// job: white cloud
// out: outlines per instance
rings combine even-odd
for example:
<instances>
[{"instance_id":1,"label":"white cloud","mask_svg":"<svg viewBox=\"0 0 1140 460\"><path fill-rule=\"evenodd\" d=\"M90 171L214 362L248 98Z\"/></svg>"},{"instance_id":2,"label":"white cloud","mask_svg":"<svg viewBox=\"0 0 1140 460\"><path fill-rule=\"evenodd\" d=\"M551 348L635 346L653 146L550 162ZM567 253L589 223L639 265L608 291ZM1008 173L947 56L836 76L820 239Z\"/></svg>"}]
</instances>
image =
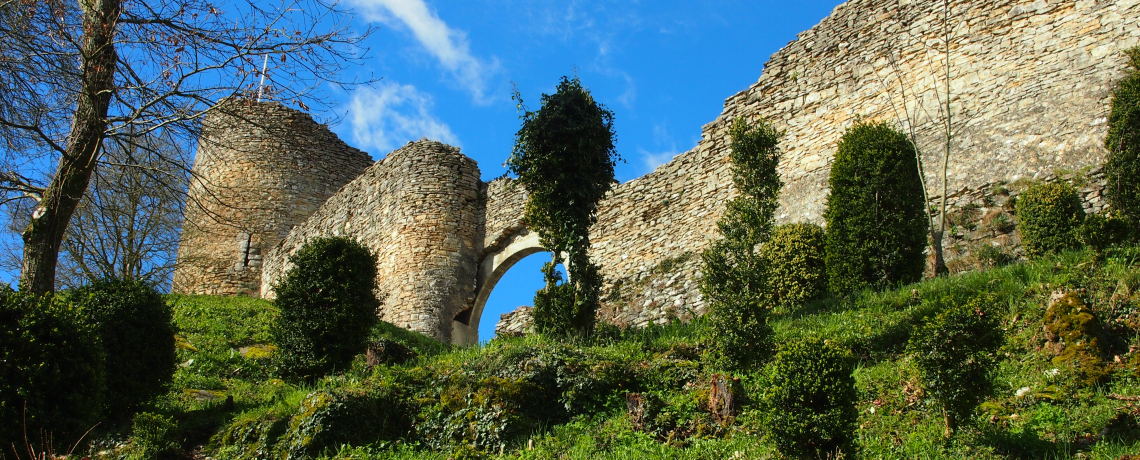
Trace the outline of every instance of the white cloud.
<instances>
[{"instance_id":1,"label":"white cloud","mask_svg":"<svg viewBox=\"0 0 1140 460\"><path fill-rule=\"evenodd\" d=\"M655 153L639 147L637 149L643 163L646 168L646 172L651 172L660 166L670 161L680 153L677 148L668 129L664 125L655 124L653 130L654 143L660 148L663 146L669 146L661 151Z\"/></svg>"},{"instance_id":2,"label":"white cloud","mask_svg":"<svg viewBox=\"0 0 1140 460\"><path fill-rule=\"evenodd\" d=\"M435 117L431 112L433 101L430 95L421 92L412 85L403 85L383 81L375 87L360 87L353 93L347 116L351 127L355 145L378 156L384 155L410 141L426 138L458 146L460 142L448 125Z\"/></svg>"},{"instance_id":3,"label":"white cloud","mask_svg":"<svg viewBox=\"0 0 1140 460\"><path fill-rule=\"evenodd\" d=\"M672 160L679 152L672 150L655 153L646 150L642 148L637 148L647 172L651 172L660 166Z\"/></svg>"},{"instance_id":4,"label":"white cloud","mask_svg":"<svg viewBox=\"0 0 1140 460\"><path fill-rule=\"evenodd\" d=\"M466 32L449 27L423 0L350 0L350 2L360 8L369 20L382 22L394 28L405 28L412 33L418 42L439 61L440 65L449 72L456 83L468 90L476 102L483 103L490 102L486 96L488 77L498 70L498 62L495 58L488 62L477 58L471 54Z\"/></svg>"}]
</instances>

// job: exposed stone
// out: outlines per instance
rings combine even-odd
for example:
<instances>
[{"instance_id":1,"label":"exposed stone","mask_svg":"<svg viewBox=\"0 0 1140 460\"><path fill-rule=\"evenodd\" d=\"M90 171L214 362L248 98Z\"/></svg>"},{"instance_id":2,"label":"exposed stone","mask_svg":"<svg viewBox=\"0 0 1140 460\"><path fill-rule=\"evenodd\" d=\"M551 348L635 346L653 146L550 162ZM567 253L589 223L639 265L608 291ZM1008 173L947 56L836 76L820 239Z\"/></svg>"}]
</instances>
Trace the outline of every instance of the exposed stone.
<instances>
[{"instance_id":1,"label":"exposed stone","mask_svg":"<svg viewBox=\"0 0 1140 460\"><path fill-rule=\"evenodd\" d=\"M264 265L261 293L265 298L273 298L272 286L289 268L286 258L314 238L324 236L350 236L369 248L377 256L378 292L382 302L380 318L403 328L423 333L443 341L451 341L452 319L471 306L474 300L475 276L481 248L483 204L479 198L479 171L474 161L461 154L457 148L433 141L418 141L393 152L344 187L269 253Z\"/></svg>"},{"instance_id":2,"label":"exposed stone","mask_svg":"<svg viewBox=\"0 0 1140 460\"><path fill-rule=\"evenodd\" d=\"M944 139L939 131L938 94L945 86L940 2L851 0L771 57L757 83L726 100L722 114L704 127L699 145L646 175L615 187L599 205L598 220L591 230L591 255L605 279L604 302L598 318L618 325L638 327L701 315L706 309L698 290L700 254L718 236L716 224L726 201L735 196L728 157L728 129L734 118L766 119L787 134L782 140L780 222L822 222L830 165L840 137L858 119L900 122L899 112L919 113L915 126L932 203L940 202ZM215 206L214 214L244 219L253 225L201 224L207 213L187 213L187 223L217 231L211 234L186 232L179 258L194 268L180 269L175 281L180 292L221 293L249 292L262 270L261 292L269 296L272 284L285 270L284 258L306 240L323 235L352 235L378 253L384 320L441 339L471 344L488 291L515 261L541 247L522 222L526 192L505 179L481 184L477 166L454 148L431 142L416 143L394 152L315 210L359 165L342 142L315 143L307 134L294 143L264 141L263 126L243 126L222 136L236 138L247 150L201 148L196 171L223 186L252 185L224 196L259 204L258 212L245 213ZM1103 211L1101 165L1110 90L1125 68L1123 50L1140 44L1140 1L952 0L956 31L950 45L951 106L956 122L947 177L947 201L957 218L945 235L947 260L958 270L975 269L996 247L1013 259L1021 252L1010 201L1031 180L1068 180L1078 187L1088 212ZM256 105L269 125L305 118L271 105ZM293 159L311 153L304 168L293 166ZM335 172L306 172L329 163ZM320 187L296 180L323 177ZM198 184L191 196L208 196ZM219 137L216 131L206 130L205 140Z\"/></svg>"},{"instance_id":3,"label":"exposed stone","mask_svg":"<svg viewBox=\"0 0 1140 460\"><path fill-rule=\"evenodd\" d=\"M205 118L194 166L194 176L189 188L177 266L173 280L173 290L178 293L259 296L263 254L284 238L294 226L300 224L342 186L361 174L373 162L368 154L345 144L323 125L316 123L309 115L273 102L231 99L223 102Z\"/></svg>"},{"instance_id":4,"label":"exposed stone","mask_svg":"<svg viewBox=\"0 0 1140 460\"><path fill-rule=\"evenodd\" d=\"M534 330L532 307L526 306L521 306L515 310L501 315L495 329L495 333L497 337L513 337L522 336L530 333Z\"/></svg>"}]
</instances>

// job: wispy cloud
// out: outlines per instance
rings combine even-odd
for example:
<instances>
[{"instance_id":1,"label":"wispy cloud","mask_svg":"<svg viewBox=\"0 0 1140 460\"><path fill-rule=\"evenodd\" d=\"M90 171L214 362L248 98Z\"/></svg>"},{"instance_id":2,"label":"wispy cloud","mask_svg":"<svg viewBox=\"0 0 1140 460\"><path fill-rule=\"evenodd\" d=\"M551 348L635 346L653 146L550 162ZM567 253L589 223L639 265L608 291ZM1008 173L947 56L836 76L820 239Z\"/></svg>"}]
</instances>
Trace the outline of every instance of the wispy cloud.
<instances>
[{"instance_id":1,"label":"wispy cloud","mask_svg":"<svg viewBox=\"0 0 1140 460\"><path fill-rule=\"evenodd\" d=\"M659 150L654 152L638 146L637 150L646 169L645 172L651 172L660 166L670 161L681 152L677 149L669 130L663 125L658 124L653 127L654 141Z\"/></svg>"},{"instance_id":2,"label":"wispy cloud","mask_svg":"<svg viewBox=\"0 0 1140 460\"><path fill-rule=\"evenodd\" d=\"M681 153L674 150L670 150L656 153L648 151L642 148L637 148L647 172L651 172L660 166L672 160L676 155Z\"/></svg>"},{"instance_id":3,"label":"wispy cloud","mask_svg":"<svg viewBox=\"0 0 1140 460\"><path fill-rule=\"evenodd\" d=\"M360 8L368 20L381 22L395 28L407 29L415 38L450 74L455 83L465 88L477 103L489 103L487 88L489 77L498 70L499 65L497 59L484 60L476 57L471 53L466 32L449 27L423 0L350 0L350 3Z\"/></svg>"},{"instance_id":4,"label":"wispy cloud","mask_svg":"<svg viewBox=\"0 0 1140 460\"><path fill-rule=\"evenodd\" d=\"M411 85L404 85L383 81L375 87L360 87L353 93L347 114L355 145L378 155L383 155L410 141L426 138L458 146L460 142L448 125L435 117L431 112L433 101L431 96L420 91Z\"/></svg>"}]
</instances>

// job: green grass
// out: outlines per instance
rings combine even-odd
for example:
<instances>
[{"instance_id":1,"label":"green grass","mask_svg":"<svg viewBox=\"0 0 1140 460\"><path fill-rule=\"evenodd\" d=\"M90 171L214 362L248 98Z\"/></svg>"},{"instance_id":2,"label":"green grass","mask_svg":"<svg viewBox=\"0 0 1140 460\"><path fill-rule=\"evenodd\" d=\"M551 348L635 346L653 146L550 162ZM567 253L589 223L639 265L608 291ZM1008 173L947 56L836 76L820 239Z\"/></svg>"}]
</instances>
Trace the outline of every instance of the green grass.
<instances>
[{"instance_id":1,"label":"green grass","mask_svg":"<svg viewBox=\"0 0 1140 460\"><path fill-rule=\"evenodd\" d=\"M309 417L336 417L361 398L381 405L381 416L396 413L413 428L384 436L342 424L333 431L291 438L311 442L321 458L354 459L566 458L571 459L631 459L780 458L764 435L759 409L752 399L763 387L763 368L739 374L744 391L742 409L733 423L718 426L700 404L707 399L709 377L716 372L702 346L702 320L623 331L605 327L591 340L531 336L494 341L479 347L456 349L384 323L373 329L373 338L395 339L416 351L418 358L402 365L367 368L360 357L351 370L304 387L274 379L267 359L241 357L242 347L271 344L268 328L276 311L271 303L254 299L195 296L171 296L183 346L173 389L154 408L179 423L179 442L215 458L276 458L289 425ZM1118 398L1140 395L1140 372L1129 364L1129 346L1140 346L1140 248L1112 250L1102 261L1085 252L1071 252L1047 259L921 282L884 292L864 292L816 301L797 310L775 312L771 318L778 342L817 335L853 350L860 363L854 375L859 396L858 446L860 458L1113 459L1140 452L1139 403ZM913 327L937 313L931 299L970 297L981 290L996 294L1000 300L993 308L1008 333L996 379L997 392L952 439L944 439L941 412L923 393L918 375L903 352ZM1117 350L1125 364L1115 366L1111 380L1102 386L1083 386L1073 370L1056 364L1043 346L1042 323L1048 296L1057 289L1077 290L1118 339ZM641 429L626 411L626 393L652 394L665 404L650 428ZM325 416L304 408L303 402L315 392L344 395ZM222 439L225 432L251 434L243 440ZM249 431L249 426L277 427ZM249 456L259 448L265 456Z\"/></svg>"}]
</instances>

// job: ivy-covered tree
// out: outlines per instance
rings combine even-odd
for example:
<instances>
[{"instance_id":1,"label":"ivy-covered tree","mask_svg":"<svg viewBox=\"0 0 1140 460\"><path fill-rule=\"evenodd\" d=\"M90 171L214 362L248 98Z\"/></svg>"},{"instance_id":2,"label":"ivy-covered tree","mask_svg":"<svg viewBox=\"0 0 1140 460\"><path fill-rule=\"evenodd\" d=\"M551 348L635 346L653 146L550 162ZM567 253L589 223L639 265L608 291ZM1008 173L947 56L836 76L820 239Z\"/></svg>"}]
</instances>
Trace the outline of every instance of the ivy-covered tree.
<instances>
[{"instance_id":1,"label":"ivy-covered tree","mask_svg":"<svg viewBox=\"0 0 1140 460\"><path fill-rule=\"evenodd\" d=\"M1109 130L1105 143L1109 152L1105 167L1107 185L1105 194L1115 213L1131 223L1133 228L1140 223L1140 46L1127 51L1129 69L1114 91L1109 118Z\"/></svg>"},{"instance_id":2,"label":"ivy-covered tree","mask_svg":"<svg viewBox=\"0 0 1140 460\"><path fill-rule=\"evenodd\" d=\"M829 288L833 293L844 294L869 287L878 288L918 281L924 270L924 251L927 241L928 224L922 181L918 174L917 154L914 146L905 135L884 122L859 122L845 132L839 143L829 180L830 190L824 215L827 226L825 252Z\"/></svg>"},{"instance_id":3,"label":"ivy-covered tree","mask_svg":"<svg viewBox=\"0 0 1140 460\"><path fill-rule=\"evenodd\" d=\"M540 109L534 112L525 110L521 97L516 91L514 97L523 111L522 125L516 136L515 146L506 164L529 194L524 217L529 228L537 233L543 246L552 252L554 258L542 268L547 286L536 294L533 312L536 330L544 333L585 335L592 333L600 296L602 278L596 265L591 262L587 253L590 246L589 227L596 221L597 204L614 184L614 167L620 158L614 147L613 113L595 100L577 78L563 77L554 95L542 94ZM555 267L564 261L570 279L564 282Z\"/></svg>"},{"instance_id":4,"label":"ivy-covered tree","mask_svg":"<svg viewBox=\"0 0 1140 460\"><path fill-rule=\"evenodd\" d=\"M756 249L771 238L779 190L782 186L777 169L779 161L778 141L783 134L763 120L753 125L738 117L730 129L731 145L730 157L733 182L740 195L727 203L725 212L717 224L723 238L702 253L702 277L699 289L709 305L709 347L731 367L742 368L761 360L770 353L772 332L768 322L768 308L773 301L769 291L766 262Z\"/></svg>"}]
</instances>

